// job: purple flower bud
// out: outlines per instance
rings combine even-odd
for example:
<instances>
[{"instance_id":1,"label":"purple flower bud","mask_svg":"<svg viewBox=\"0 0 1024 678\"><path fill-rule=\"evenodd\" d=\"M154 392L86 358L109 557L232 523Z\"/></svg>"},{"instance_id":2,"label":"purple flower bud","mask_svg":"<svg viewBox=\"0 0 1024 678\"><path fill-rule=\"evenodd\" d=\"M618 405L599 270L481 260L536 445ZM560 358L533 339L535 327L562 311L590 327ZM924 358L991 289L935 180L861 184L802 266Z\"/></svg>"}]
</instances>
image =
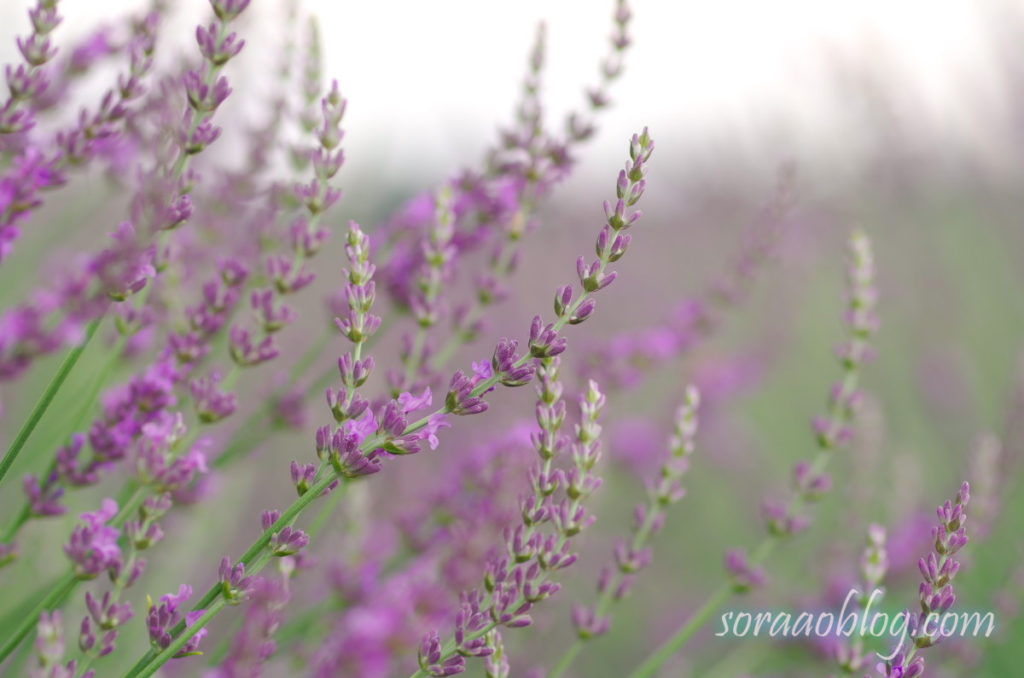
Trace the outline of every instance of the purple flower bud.
<instances>
[{"instance_id":1,"label":"purple flower bud","mask_svg":"<svg viewBox=\"0 0 1024 678\"><path fill-rule=\"evenodd\" d=\"M556 356L563 352L567 345L566 339L559 336L553 324L544 325L540 316L535 316L531 324L529 344L531 356L538 358L548 358Z\"/></svg>"},{"instance_id":2,"label":"purple flower bud","mask_svg":"<svg viewBox=\"0 0 1024 678\"><path fill-rule=\"evenodd\" d=\"M596 299L590 298L580 304L569 320L569 324L574 325L582 323L593 313L596 308Z\"/></svg>"},{"instance_id":3,"label":"purple flower bud","mask_svg":"<svg viewBox=\"0 0 1024 678\"><path fill-rule=\"evenodd\" d=\"M229 349L231 357L238 365L246 367L254 366L273 359L277 357L279 353L272 336L266 336L256 345L249 331L236 325L231 328L229 335Z\"/></svg>"},{"instance_id":4,"label":"purple flower bud","mask_svg":"<svg viewBox=\"0 0 1024 678\"><path fill-rule=\"evenodd\" d=\"M290 468L292 480L300 497L304 495L315 482L317 473L317 467L313 464L306 464L302 465L297 462L293 461Z\"/></svg>"},{"instance_id":5,"label":"purple flower bud","mask_svg":"<svg viewBox=\"0 0 1024 678\"><path fill-rule=\"evenodd\" d=\"M335 470L341 475L348 478L354 478L379 472L381 468L380 463L372 453L364 454L360 448L360 438L354 434L347 433L340 429L333 434L330 443L330 461Z\"/></svg>"},{"instance_id":6,"label":"purple flower bud","mask_svg":"<svg viewBox=\"0 0 1024 678\"><path fill-rule=\"evenodd\" d=\"M300 529L287 526L272 535L269 545L274 556L288 556L299 552L308 544L310 540L308 535Z\"/></svg>"},{"instance_id":7,"label":"purple flower bud","mask_svg":"<svg viewBox=\"0 0 1024 678\"><path fill-rule=\"evenodd\" d=\"M460 416L477 414L486 411L488 405L481 397L473 395L474 387L473 381L460 370L455 373L451 379L448 392L446 396L445 405L447 411Z\"/></svg>"},{"instance_id":8,"label":"purple flower bud","mask_svg":"<svg viewBox=\"0 0 1024 678\"><path fill-rule=\"evenodd\" d=\"M169 646L173 639L172 631L177 624L183 621L191 627L204 611L196 611L183 614L182 609L183 603L193 594L190 586L182 584L177 594L164 594L158 603L151 606L147 615L147 628L151 642L155 647L162 648ZM207 629L201 629L173 656L178 657L187 656L196 652L200 643L207 633Z\"/></svg>"},{"instance_id":9,"label":"purple flower bud","mask_svg":"<svg viewBox=\"0 0 1024 678\"><path fill-rule=\"evenodd\" d=\"M206 377L198 377L190 381L189 386L198 419L204 423L214 423L229 417L237 408L237 399L234 393L226 393L220 390L219 385L221 378L220 373L215 370Z\"/></svg>"},{"instance_id":10,"label":"purple flower bud","mask_svg":"<svg viewBox=\"0 0 1024 678\"><path fill-rule=\"evenodd\" d=\"M250 0L210 0L211 6L217 18L224 22L230 22L239 16L250 4Z\"/></svg>"},{"instance_id":11,"label":"purple flower bud","mask_svg":"<svg viewBox=\"0 0 1024 678\"><path fill-rule=\"evenodd\" d=\"M725 566L732 580L733 589L738 593L744 593L763 585L766 580L766 575L762 567L751 565L745 552L739 549L734 549L727 552L725 559Z\"/></svg>"},{"instance_id":12,"label":"purple flower bud","mask_svg":"<svg viewBox=\"0 0 1024 678\"><path fill-rule=\"evenodd\" d=\"M220 35L221 27L215 22L206 27L200 26L196 28L196 39L201 53L206 60L215 66L221 66L240 53L246 43L234 33L228 34L221 39Z\"/></svg>"}]
</instances>

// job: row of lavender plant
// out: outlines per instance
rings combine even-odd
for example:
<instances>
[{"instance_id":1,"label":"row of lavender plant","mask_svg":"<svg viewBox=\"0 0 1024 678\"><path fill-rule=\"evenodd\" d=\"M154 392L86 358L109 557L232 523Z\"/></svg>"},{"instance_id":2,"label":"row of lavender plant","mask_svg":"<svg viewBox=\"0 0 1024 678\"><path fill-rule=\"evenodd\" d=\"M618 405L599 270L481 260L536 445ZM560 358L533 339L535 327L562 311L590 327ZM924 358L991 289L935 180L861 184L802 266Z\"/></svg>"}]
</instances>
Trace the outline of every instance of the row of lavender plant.
<instances>
[{"instance_id":1,"label":"row of lavender plant","mask_svg":"<svg viewBox=\"0 0 1024 678\"><path fill-rule=\"evenodd\" d=\"M496 304L510 296L525 237L540 227L540 206L572 169L577 147L595 134L594 116L608 106L630 42L630 7L616 0L608 55L582 112L569 113L562 132L546 128L542 91L546 29L538 29L514 118L478 169L461 171L372 229L338 216L346 102L336 81L324 85L320 31L310 18L299 78L293 48L285 48L265 121L245 137L246 167L233 170L217 153L231 88L228 70L243 53L251 0L209 0L212 17L195 30L198 55L160 71L155 64L173 6L157 1L126 22L122 44L98 31L64 61L58 55L59 1L40 0L29 11L31 33L17 40L22 62L6 68L9 96L0 108L0 267L18 266L23 231L41 229L44 202L58 202L92 166L102 166L128 198L125 218L107 227L112 239L85 252L0 317L0 382L21 388L47 354L64 353L0 462L0 484L11 488L10 471L24 467L21 503L0 532L0 577L26 572L36 555L18 548L38 520L59 516L99 495L71 490L99 486L105 497L83 512L60 549L41 546L68 559L63 574L2 610L0 667L42 678L83 678L119 674L140 678L177 669L226 678L263 675L277 658L302 658L312 676L451 676L479 668L490 678L519 674L515 630L561 614L556 597L577 565L612 478L601 421L615 410L617 392L645 378L635 365L653 350L656 365L679 357L737 308L779 240L794 205L795 174L784 166L774 194L721 280L661 329L667 345L655 349L635 330L589 352L569 348L569 330L597 314L599 293L619 279L614 267L633 245L655 143L646 128L631 137L590 256L575 261L576 281L554 290L551 319L538 312L520 339L500 338L488 360L465 348L488 334ZM847 340L837 349L842 375L829 392L826 415L813 419L815 458L795 465L789 497L763 506L766 537L756 549L727 552L725 582L628 675L645 678L661 673L730 598L766 586L768 556L812 525L807 510L832 488L827 465L851 438L878 321L874 258L868 236L856 230L849 240ZM613 629L611 611L639 586L687 474L697 445L700 391L685 387L662 462L635 511L631 534L616 544L590 604L577 602L568 616L576 637L542 674L559 678ZM282 453L268 459L297 495L284 509L262 506L241 555L210 557L195 574L174 553L213 516L211 477L265 446ZM923 580L911 647L877 668L881 676L915 678L925 671L920 651L939 642L925 627L927 615L951 609L957 552L966 544L967 484L940 509L933 551L919 562ZM294 359L281 348L317 278L313 260L340 230L345 261L341 284L326 306L334 324L315 317L307 353ZM536 387L533 421L474 445L459 440L492 405L495 388ZM128 62L100 102L64 127L51 114L74 101L75 79L115 54ZM874 525L861 567L865 585L877 588L886 572L885 530ZM433 476L394 496L416 454L435 458ZM850 675L866 664L862 638L836 649L837 665ZM155 566L179 584L139 609L137 591L151 588ZM285 427L306 433L310 452L299 459L272 434ZM318 426L307 426L309 395L323 393L327 407ZM297 2L284 6L289 43L303 15ZM133 648L125 632L133 622L145 630L149 645ZM68 416L54 424L54 403L76 401ZM324 357L339 334L348 347L340 356ZM474 294L459 301L457 282L469 280ZM331 591L307 601L304 587ZM397 356L384 338L399 331ZM285 378L265 377L280 362ZM322 544L344 543L340 557ZM487 253L473 273L473 252ZM248 419L226 428L248 406ZM25 646L36 631L34 659Z\"/></svg>"}]
</instances>

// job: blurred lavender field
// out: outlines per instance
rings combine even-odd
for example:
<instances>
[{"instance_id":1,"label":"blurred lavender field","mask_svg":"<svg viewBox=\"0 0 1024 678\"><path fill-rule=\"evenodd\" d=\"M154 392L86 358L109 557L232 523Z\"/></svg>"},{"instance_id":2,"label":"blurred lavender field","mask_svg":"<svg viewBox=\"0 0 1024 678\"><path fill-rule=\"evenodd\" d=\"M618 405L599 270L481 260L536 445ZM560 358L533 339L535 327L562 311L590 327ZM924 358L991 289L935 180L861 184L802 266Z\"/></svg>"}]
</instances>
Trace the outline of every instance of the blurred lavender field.
<instances>
[{"instance_id":1,"label":"blurred lavender field","mask_svg":"<svg viewBox=\"0 0 1024 678\"><path fill-rule=\"evenodd\" d=\"M863 587L869 525L885 527L882 609L918 611L922 575L941 597L946 585L917 567L936 546L934 508L972 487L953 610L995 613L992 637L951 639L921 650L926 677L1014 676L1024 661L1024 543L1020 538L1024 508L1024 150L1024 10L1009 2L936 9L943 29L920 45L821 32L787 57L773 54L802 29L762 39L749 26L723 37L704 69L684 39L729 26L728 14L675 14L650 2L622 3L529 3L496 11L383 2L403 26L391 35L378 14L358 15L332 3L109 3L109 34L73 3L62 3L46 90L25 98L36 126L3 132L0 207L19 232L0 262L0 445L12 462L0 480L0 676L101 676L427 676L462 669L474 676L914 676L877 663L890 639L870 639L862 663L844 668L835 640L715 637L721 611L835 609L851 587ZM558 359L568 414L555 467L603 480L584 505L596 521L570 542L579 560L553 577L562 590L532 606L530 626L498 621L470 652L452 649L460 593L514 564L522 497L537 495L538 441L558 428L535 413L554 368L530 321L553 322L551 294L571 282L580 323L556 328L568 343ZM686 492L636 558L629 595L610 607L611 627L579 642L598 579L647 498L645 482L675 474ZM92 477L54 454L120 406L124 384L168 360L167 404L132 404L151 424L180 410L187 435L136 429L114 441ZM101 548L76 559L68 537L107 498L162 497L166 489L174 507L160 518L163 540L140 548L127 528L106 543L118 555L86 576ZM196 589L187 609L252 545L251 582L210 589L220 607L200 635L203 654L152 662L185 628L183 615L157 623L148 607L186 583ZM58 141L138 57L151 29L156 46L136 98L95 137ZM315 482L342 481L290 525L311 539L272 554L285 522L259 516L311 497L289 464L314 464ZM195 48L194 27L212 25L212 52L235 30L248 44L223 67L233 89L225 100L187 84L190 69L213 84L222 64ZM574 264L600 230L630 236L628 256L611 262L600 240L595 255L619 276L606 290L574 277ZM381 327L367 343L350 330L371 312L351 306L362 245L349 220L367 233ZM694 636L649 674L637 668L724 584L726 595ZM135 616L84 637L85 593L113 589ZM25 199L17 179L33 148L64 158L53 183ZM20 448L18 439L59 367L96 318L99 328ZM599 444L580 434L577 402L593 378L606 396ZM357 446L381 472L360 476L346 452L316 441L319 426L350 433L363 422ZM45 594L62 581L63 652L37 628ZM5 4L4 63L23 63L13 39L31 33L23 2ZM515 380L492 354L503 337L518 340L515 368L536 370L523 388L470 389ZM793 487L794 466L821 453L829 459L830 488ZM350 377L340 405L324 388L339 388L338 357L376 359L365 385ZM506 288L468 340L458 325L482 289ZM213 279L221 299L232 297L226 260L250 271L233 302L216 309L202 287ZM627 229L616 222L615 197L640 191L643 218ZM204 402L194 380L216 373L237 401ZM210 117L224 132L193 151L196 115ZM765 538L774 549L762 564L726 561L732 548L752 556ZM546 516L524 530L566 537L565 518ZM154 470L192 457L202 454L176 485ZM184 360L177 338L202 333L199 358ZM225 320L207 333L196 331L195 305ZM531 51L536 21L548 18L544 59ZM44 497L22 482L30 474L67 491ZM244 366L271 334L276 355L264 364ZM84 43L90 64L77 74L66 59ZM135 228L119 250L108 235L128 219ZM939 541L957 538L960 523L940 517ZM135 580L123 565L140 552L149 563ZM46 342L23 330L40 309ZM469 396L486 398L487 412L459 412ZM404 417L395 437L384 426L389 406ZM460 392L449 379L476 369L474 383ZM578 459L596 444L603 452L592 469ZM319 15L322 54L312 47L312 15ZM859 231L869 238L874 270L861 256ZM648 163L642 133L646 124L657 146ZM249 328L256 348L246 349L234 326ZM772 511L795 496L799 516ZM118 630L109 656L99 652L109 629ZM505 279L502 261L516 249L518 263ZM802 7L778 7L775 27ZM409 406L429 386L433 406ZM356 387L370 406L352 414ZM545 547L533 543L520 576ZM296 284L296 262L316 278ZM66 292L79 268L84 292ZM831 390L853 372L857 388ZM249 297L266 289L271 310ZM414 423L440 407L425 430Z\"/></svg>"}]
</instances>

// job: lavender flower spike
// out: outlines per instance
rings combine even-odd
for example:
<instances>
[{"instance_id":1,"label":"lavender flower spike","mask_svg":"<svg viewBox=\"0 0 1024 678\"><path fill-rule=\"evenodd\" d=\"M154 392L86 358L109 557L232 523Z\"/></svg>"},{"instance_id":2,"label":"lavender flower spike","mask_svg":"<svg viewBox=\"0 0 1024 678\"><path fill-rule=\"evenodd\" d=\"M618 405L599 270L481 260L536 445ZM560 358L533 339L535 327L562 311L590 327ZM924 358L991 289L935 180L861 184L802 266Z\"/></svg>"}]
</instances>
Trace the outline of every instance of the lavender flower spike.
<instances>
[{"instance_id":1,"label":"lavender flower spike","mask_svg":"<svg viewBox=\"0 0 1024 678\"><path fill-rule=\"evenodd\" d=\"M33 31L25 38L17 38L17 45L24 62L16 67L8 66L4 68L9 96L0 108L0 139L0 150L8 153L13 149L11 136L23 134L35 126L33 100L47 88L49 83L44 67L58 52L51 42L49 36L62 20L57 10L58 0L39 0L29 14ZM0 246L0 259L3 259L3 250Z\"/></svg>"},{"instance_id":2,"label":"lavender flower spike","mask_svg":"<svg viewBox=\"0 0 1024 678\"><path fill-rule=\"evenodd\" d=\"M74 660L62 664L65 649L63 627L61 613L56 610L52 612L44 612L40 615L37 627L36 653L38 665L29 672L29 678L95 678L95 671L89 670L81 671Z\"/></svg>"},{"instance_id":3,"label":"lavender flower spike","mask_svg":"<svg viewBox=\"0 0 1024 678\"><path fill-rule=\"evenodd\" d=\"M857 389L861 369L874 355L870 340L879 324L875 310L877 291L874 286L875 267L870 239L859 229L851 235L849 242L849 264L847 272L848 306L845 318L850 337L837 351L844 376L831 388L827 415L813 419L812 425L819 451L813 461L798 462L794 469L792 494L787 502L766 502L762 510L768 535L751 555L739 549L730 550L725 559L729 581L714 592L696 612L630 674L628 678L651 678L679 651L708 620L714 612L734 594L745 592L764 583L765 575L762 564L783 540L807 528L811 522L804 510L823 496L831 488L831 481L825 470L835 448L852 438L851 424L861 399Z\"/></svg>"},{"instance_id":4,"label":"lavender flower spike","mask_svg":"<svg viewBox=\"0 0 1024 678\"><path fill-rule=\"evenodd\" d=\"M873 596L876 600L881 591L880 586L888 568L888 562L886 548L886 530L882 525L872 524L867 529L867 544L861 557L860 572L863 586L861 598L855 602L864 610ZM847 676L862 670L866 657L862 635L857 634L848 642L840 641L834 651L836 663Z\"/></svg>"},{"instance_id":5,"label":"lavender flower spike","mask_svg":"<svg viewBox=\"0 0 1024 678\"><path fill-rule=\"evenodd\" d=\"M396 397L399 393L417 388L430 382L431 376L427 364L431 349L428 343L430 330L439 322L442 310L442 295L444 283L451 275L449 266L457 251L451 243L454 233L453 188L448 185L439 191L435 200L435 217L422 242L424 260L410 305L417 324L415 335L406 335L402 358L404 370L395 370L390 376L392 395Z\"/></svg>"},{"instance_id":6,"label":"lavender flower spike","mask_svg":"<svg viewBox=\"0 0 1024 678\"><path fill-rule=\"evenodd\" d=\"M489 560L483 580L483 588L462 593L451 640L443 644L435 631L424 636L419 658L419 669L412 678L451 676L466 671L465 657L487 658L500 652L500 659L488 661L486 669L492 675L508 675L503 649L493 634L500 628L521 628L533 624L531 612L536 604L556 594L561 589L552 576L576 563L577 555L571 552L571 539L593 523L594 517L586 511L585 502L602 483L593 470L601 455L599 418L606 399L593 381L580 399L580 422L575 428L575 440L571 447L572 464L566 469L555 467L555 460L571 450L568 439L559 433L566 416L556 358L545 358L538 369L538 400L535 412L539 430L531 436L539 458L530 475L532 490L520 498L521 524L506 531L505 553Z\"/></svg>"},{"instance_id":7,"label":"lavender flower spike","mask_svg":"<svg viewBox=\"0 0 1024 678\"><path fill-rule=\"evenodd\" d=\"M906 610L908 626L913 645L908 650L900 650L893 659L878 665L878 673L887 678L917 678L924 674L925 659L918 655L918 651L937 645L941 638L939 618L950 609L956 600L953 581L960 568L960 563L953 557L969 542L965 527L967 519L966 508L970 499L970 486L965 480L953 501L947 501L937 509L938 524L932 528L933 550L918 561L918 566L923 580L919 588L919 612L915 615Z\"/></svg>"},{"instance_id":8,"label":"lavender flower spike","mask_svg":"<svg viewBox=\"0 0 1024 678\"><path fill-rule=\"evenodd\" d=\"M697 415L700 399L698 390L692 385L686 388L683 401L676 414L674 432L669 441L668 457L661 467L657 476L649 484L647 501L637 506L634 515L632 540L619 542L614 553L615 564L603 567L597 586L598 598L594 607L575 605L571 618L579 638L567 649L547 678L558 678L564 674L584 647L586 641L606 633L612 624L608 611L612 604L626 597L632 588L637 573L651 562L651 550L646 546L649 540L663 528L668 507L680 500L686 494L680 482L689 469L689 460L695 449L695 438L698 424Z\"/></svg>"}]
</instances>

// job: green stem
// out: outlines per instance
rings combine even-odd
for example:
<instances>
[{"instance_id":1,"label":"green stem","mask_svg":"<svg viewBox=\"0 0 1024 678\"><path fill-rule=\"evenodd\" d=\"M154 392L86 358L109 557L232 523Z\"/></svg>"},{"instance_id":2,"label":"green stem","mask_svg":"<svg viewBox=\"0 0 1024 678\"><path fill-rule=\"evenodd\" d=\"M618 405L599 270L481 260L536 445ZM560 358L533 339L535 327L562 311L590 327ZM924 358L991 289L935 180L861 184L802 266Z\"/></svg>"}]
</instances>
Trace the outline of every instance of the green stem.
<instances>
[{"instance_id":1,"label":"green stem","mask_svg":"<svg viewBox=\"0 0 1024 678\"><path fill-rule=\"evenodd\" d=\"M687 621L674 635L667 640L636 669L627 678L650 678L687 643L698 630L703 627L712 614L733 595L733 585L726 584L719 587L714 593Z\"/></svg>"},{"instance_id":2,"label":"green stem","mask_svg":"<svg viewBox=\"0 0 1024 678\"><path fill-rule=\"evenodd\" d=\"M112 350L111 356L98 375L91 380L90 387L84 398L80 399L79 407L72 419L72 424L69 430L73 432L81 429L92 408L101 389L105 386L110 375L116 365L127 340L126 336L122 335ZM26 499L20 511L0 539L0 543L11 543L24 525L32 516L31 504ZM56 459L50 463L47 471L41 476L45 479L50 477L56 469ZM51 437L52 442L47 443L46 448L56 447L61 439L66 433L62 432L59 437Z\"/></svg>"},{"instance_id":3,"label":"green stem","mask_svg":"<svg viewBox=\"0 0 1024 678\"><path fill-rule=\"evenodd\" d=\"M26 500L21 509L0 538L0 543L11 544L23 525L30 519L32 512L30 503ZM51 468L54 466L51 463Z\"/></svg>"},{"instance_id":4,"label":"green stem","mask_svg":"<svg viewBox=\"0 0 1024 678\"><path fill-rule=\"evenodd\" d=\"M562 675L566 671L583 649L584 644L581 640L577 639L563 654L559 661L551 672L551 678L555 678Z\"/></svg>"},{"instance_id":5,"label":"green stem","mask_svg":"<svg viewBox=\"0 0 1024 678\"><path fill-rule=\"evenodd\" d=\"M320 511L314 519L306 531L311 540L315 539L327 524L333 512L336 508L342 497L342 493L338 491L334 491L329 495Z\"/></svg>"},{"instance_id":6,"label":"green stem","mask_svg":"<svg viewBox=\"0 0 1024 678\"><path fill-rule=\"evenodd\" d=\"M635 552L642 548L650 536L655 521L662 513L656 501L652 499L648 504L644 521L635 534L631 544L631 550ZM568 648L547 678L559 678L565 673L582 650L587 639L578 637L574 643ZM615 580L606 585L599 597L595 609L595 617L600 618L604 616L614 601L614 593L619 587L623 578L623 573L616 569ZM663 478L660 493L667 491L668 479Z\"/></svg>"},{"instance_id":7,"label":"green stem","mask_svg":"<svg viewBox=\"0 0 1024 678\"><path fill-rule=\"evenodd\" d=\"M810 467L810 476L817 476L823 472L832 456L836 439L845 424L850 421L851 415L847 410L849 398L853 395L857 387L862 359L867 350L867 335L862 331L854 330L850 336L852 359L844 360L842 378L839 384L838 392L833 394L828 410L828 426L825 434L818 436L818 452ZM650 678L674 655L678 652L707 620L732 594L734 587L728 583L722 585L704 605L671 637L630 674L628 678ZM762 564L781 541L789 533L770 531L769 535L753 553L750 560L754 566ZM790 500L786 515L794 516L804 509L811 499L803 492L797 491Z\"/></svg>"},{"instance_id":8,"label":"green stem","mask_svg":"<svg viewBox=\"0 0 1024 678\"><path fill-rule=\"evenodd\" d=\"M39 617L42 612L54 609L73 591L79 580L73 571L69 571L29 612L25 614L15 631L0 648L0 664L4 661L20 644L36 625Z\"/></svg>"},{"instance_id":9,"label":"green stem","mask_svg":"<svg viewBox=\"0 0 1024 678\"><path fill-rule=\"evenodd\" d=\"M326 348L334 334L330 326L323 331L318 339L314 341L303 355L295 364L290 373L286 388L292 388L313 365Z\"/></svg>"},{"instance_id":10,"label":"green stem","mask_svg":"<svg viewBox=\"0 0 1024 678\"><path fill-rule=\"evenodd\" d=\"M16 605L9 609L4 611L4 615L0 620L0 629L9 629L14 626L27 615L32 608L49 593L49 591L58 585L59 579L55 578L48 583L38 587L29 595L24 598Z\"/></svg>"},{"instance_id":11,"label":"green stem","mask_svg":"<svg viewBox=\"0 0 1024 678\"><path fill-rule=\"evenodd\" d=\"M105 313L90 322L86 327L86 333L83 341L69 351L44 392L32 410L28 418L20 430L0 463L0 483L1 483L54 399L75 366L105 317Z\"/></svg>"}]
</instances>

